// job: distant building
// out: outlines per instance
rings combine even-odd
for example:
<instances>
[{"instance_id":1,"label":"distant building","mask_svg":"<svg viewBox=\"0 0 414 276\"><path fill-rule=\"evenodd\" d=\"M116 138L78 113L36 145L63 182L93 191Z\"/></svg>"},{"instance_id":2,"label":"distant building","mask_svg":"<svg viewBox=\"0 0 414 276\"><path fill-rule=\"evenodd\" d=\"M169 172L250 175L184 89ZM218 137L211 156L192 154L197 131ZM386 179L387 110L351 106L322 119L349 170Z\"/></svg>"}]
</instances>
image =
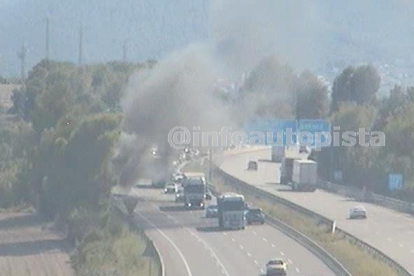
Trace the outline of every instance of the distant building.
<instances>
[{"instance_id":1,"label":"distant building","mask_svg":"<svg viewBox=\"0 0 414 276\"><path fill-rule=\"evenodd\" d=\"M17 89L20 89L21 85L9 84L0 84L0 109L8 109L13 106L11 105L13 104L11 99L13 91Z\"/></svg>"}]
</instances>

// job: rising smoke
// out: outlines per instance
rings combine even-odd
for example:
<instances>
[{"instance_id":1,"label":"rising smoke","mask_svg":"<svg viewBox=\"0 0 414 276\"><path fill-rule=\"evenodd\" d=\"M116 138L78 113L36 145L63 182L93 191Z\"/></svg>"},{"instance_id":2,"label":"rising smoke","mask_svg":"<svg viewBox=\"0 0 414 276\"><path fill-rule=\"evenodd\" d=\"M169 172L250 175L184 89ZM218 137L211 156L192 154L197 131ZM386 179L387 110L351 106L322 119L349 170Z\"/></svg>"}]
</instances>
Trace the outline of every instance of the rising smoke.
<instances>
[{"instance_id":1,"label":"rising smoke","mask_svg":"<svg viewBox=\"0 0 414 276\"><path fill-rule=\"evenodd\" d=\"M117 163L121 171L121 182L125 185L129 185L150 171L147 153L151 147L156 146L166 161L174 153L167 142L167 135L171 128L178 126L183 126L191 129L195 126L199 126L203 130L218 130L225 126L234 126L236 122L232 118L230 110L234 111L216 97L214 91L215 85L219 79L237 79L242 74L251 70L264 58L278 53L278 38L277 34L281 27L275 26L274 15L278 13L277 7L272 0L254 1L229 0L225 1L213 0L209 2L209 38L206 42L190 46L180 51L174 53L157 63L155 67L137 73L131 78L125 95L122 100L123 120L122 126L124 133L120 139L117 159ZM241 109L232 114L237 116L243 114L243 118L248 118L254 115L245 112L256 112L257 108ZM263 104L263 100L255 101L255 97L249 97L249 106Z\"/></svg>"},{"instance_id":2,"label":"rising smoke","mask_svg":"<svg viewBox=\"0 0 414 276\"><path fill-rule=\"evenodd\" d=\"M203 130L218 130L221 126L230 124L224 105L214 96L213 85L221 75L220 68L215 61L210 48L204 45L194 45L174 54L161 61L153 68L142 71L136 74L131 78L126 94L121 103L124 115L122 127L125 133L121 138L119 145L119 156L117 160L121 160L122 168L121 180L125 183L129 183L139 176L144 175L153 169L148 161L148 152L152 147L156 146L161 157L167 162L174 153L167 140L168 133L174 126L183 126L188 128L199 127Z\"/></svg>"}]
</instances>

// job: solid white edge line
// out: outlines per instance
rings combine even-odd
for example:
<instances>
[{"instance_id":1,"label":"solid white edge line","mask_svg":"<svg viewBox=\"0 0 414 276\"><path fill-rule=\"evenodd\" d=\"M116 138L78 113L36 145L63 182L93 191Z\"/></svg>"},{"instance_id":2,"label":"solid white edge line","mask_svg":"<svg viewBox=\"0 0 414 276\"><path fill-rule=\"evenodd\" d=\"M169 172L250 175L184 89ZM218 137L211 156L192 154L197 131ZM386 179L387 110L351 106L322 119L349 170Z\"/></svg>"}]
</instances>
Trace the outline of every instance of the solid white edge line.
<instances>
[{"instance_id":1,"label":"solid white edge line","mask_svg":"<svg viewBox=\"0 0 414 276\"><path fill-rule=\"evenodd\" d=\"M208 244L207 242L202 239L202 238L189 228L178 222L178 220L177 219L177 224L178 224L189 232L199 241L203 244L204 244L205 249L207 249L213 256L214 254L214 258L219 265L222 269L222 274L229 276L229 274L226 268L222 262L214 251ZM157 211L165 215L169 215L166 212L158 210L160 211ZM152 203L153 206L157 207L156 205Z\"/></svg>"},{"instance_id":2,"label":"solid white edge line","mask_svg":"<svg viewBox=\"0 0 414 276\"><path fill-rule=\"evenodd\" d=\"M144 216L138 212L134 212L138 215L151 226L159 232L174 248L178 253L183 262L184 265L187 271L188 276L192 276L192 273L188 263L183 254L176 244L172 241L170 237L169 237L161 230L151 222Z\"/></svg>"}]
</instances>

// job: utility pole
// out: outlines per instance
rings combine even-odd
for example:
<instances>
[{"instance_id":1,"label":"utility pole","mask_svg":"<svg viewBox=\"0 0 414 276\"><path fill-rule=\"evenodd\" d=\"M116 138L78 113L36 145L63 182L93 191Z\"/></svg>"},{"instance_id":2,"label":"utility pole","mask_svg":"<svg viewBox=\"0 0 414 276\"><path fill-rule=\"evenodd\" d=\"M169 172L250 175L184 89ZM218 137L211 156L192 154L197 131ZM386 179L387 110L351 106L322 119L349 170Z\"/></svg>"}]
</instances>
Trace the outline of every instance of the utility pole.
<instances>
[{"instance_id":1,"label":"utility pole","mask_svg":"<svg viewBox=\"0 0 414 276\"><path fill-rule=\"evenodd\" d=\"M18 58L20 59L21 63L21 81L23 85L24 85L26 77L25 75L26 59L26 55L28 51L25 45L26 44L22 44L22 47L20 52L18 52Z\"/></svg>"},{"instance_id":2,"label":"utility pole","mask_svg":"<svg viewBox=\"0 0 414 276\"><path fill-rule=\"evenodd\" d=\"M127 47L127 43L125 42L122 47L123 55L123 62L126 62L127 60L127 52L128 48Z\"/></svg>"},{"instance_id":3,"label":"utility pole","mask_svg":"<svg viewBox=\"0 0 414 276\"><path fill-rule=\"evenodd\" d=\"M83 26L81 23L79 30L79 38L78 55L78 66L81 67L83 63Z\"/></svg>"},{"instance_id":4,"label":"utility pole","mask_svg":"<svg viewBox=\"0 0 414 276\"><path fill-rule=\"evenodd\" d=\"M212 183L212 179L213 165L213 150L212 145L209 150L209 164L208 179L210 183Z\"/></svg>"},{"instance_id":5,"label":"utility pole","mask_svg":"<svg viewBox=\"0 0 414 276\"><path fill-rule=\"evenodd\" d=\"M50 47L49 49L50 45L50 21L48 17L46 17L45 20L45 59L48 61L50 57L50 51L49 53Z\"/></svg>"}]
</instances>

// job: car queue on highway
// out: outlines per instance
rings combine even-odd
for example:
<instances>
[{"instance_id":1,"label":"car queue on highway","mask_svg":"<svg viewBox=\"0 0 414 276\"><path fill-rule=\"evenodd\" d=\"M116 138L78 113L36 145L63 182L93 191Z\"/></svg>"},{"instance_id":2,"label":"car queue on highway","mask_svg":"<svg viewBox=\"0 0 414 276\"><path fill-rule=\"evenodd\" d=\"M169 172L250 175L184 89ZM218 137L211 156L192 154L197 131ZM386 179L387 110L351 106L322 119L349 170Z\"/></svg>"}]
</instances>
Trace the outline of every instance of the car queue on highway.
<instances>
[{"instance_id":1,"label":"car queue on highway","mask_svg":"<svg viewBox=\"0 0 414 276\"><path fill-rule=\"evenodd\" d=\"M198 159L201 155L200 151L195 151L187 148L180 154L178 159L173 162L174 169L170 179L165 184L163 188L163 192L170 200L184 205L187 210L204 210L204 217L207 219L218 219L217 223L220 229L224 230L239 230L244 229L248 225L261 225L265 224L265 216L261 208L256 207L244 201L244 196L231 193L217 195L213 198L212 194L207 185L206 177L203 173L195 172L183 172L182 168L188 163ZM282 256L270 256L263 270L267 276L280 275L287 275L288 267L288 262L284 260ZM220 208L220 202L230 198L232 202L236 197L242 198L242 208L240 214L242 215L241 222L235 222L234 211L237 209L231 209L233 216L229 218L229 226L226 223L222 208ZM203 198L198 205L192 205L187 203L186 187L190 186L193 181L199 181L204 184L203 194ZM257 163L255 162L253 169L257 169ZM152 153L156 156L156 151ZM232 223L235 225L230 225Z\"/></svg>"}]
</instances>

